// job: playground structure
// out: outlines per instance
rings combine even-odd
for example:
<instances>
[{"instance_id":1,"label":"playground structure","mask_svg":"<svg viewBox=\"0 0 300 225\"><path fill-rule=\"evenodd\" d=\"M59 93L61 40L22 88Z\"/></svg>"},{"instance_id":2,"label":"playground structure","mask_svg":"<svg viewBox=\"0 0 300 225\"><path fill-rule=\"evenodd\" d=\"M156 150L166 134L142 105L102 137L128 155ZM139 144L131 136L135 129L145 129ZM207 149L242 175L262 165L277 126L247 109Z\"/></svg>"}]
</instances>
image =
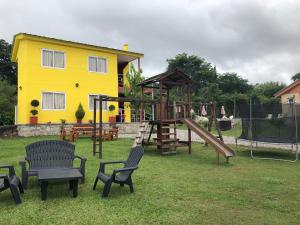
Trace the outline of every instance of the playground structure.
<instances>
[{"instance_id":1,"label":"playground structure","mask_svg":"<svg viewBox=\"0 0 300 225\"><path fill-rule=\"evenodd\" d=\"M169 155L176 154L176 149L179 147L188 147L189 154L191 154L191 131L193 131L208 143L212 145L216 151L218 160L219 160L219 154L223 155L228 163L229 158L235 155L234 151L223 143L222 136L218 128L219 134L218 139L208 131L200 126L191 119L191 93L194 82L191 77L178 70L169 71L149 78L140 83L141 91L141 97L137 99L117 97L100 96L94 100L94 133L102 134L103 127L102 114L102 102L104 101L131 102L140 103L140 113L143 114L145 107L150 106L154 112L154 118L149 121L140 121L139 129L133 145L134 147L140 145L147 144L151 144L150 140L155 126L157 137L153 139L158 151L163 155ZM188 140L184 141L177 138L176 124L185 124L188 129ZM93 154L99 153L99 158L102 158L102 138L98 138L94 134L93 143ZM151 100L145 98L144 93L144 89L152 89L153 93ZM99 102L99 125L97 128L97 118L96 114L97 110L97 102ZM148 125L150 129L146 144L144 140ZM214 114L211 118L217 123L215 115ZM215 107L214 103L211 107ZM215 108L211 111L215 112ZM142 114L139 118L143 118Z\"/></svg>"},{"instance_id":2,"label":"playground structure","mask_svg":"<svg viewBox=\"0 0 300 225\"><path fill-rule=\"evenodd\" d=\"M251 158L256 159L277 160L293 162L297 161L299 152L298 147L299 134L298 129L299 127L300 105L292 102L284 104L279 103L267 104L254 104L251 99L249 104L243 104L239 105L239 109L242 122L242 134L236 140L236 145L238 144L238 140L250 141L250 148ZM260 157L255 154L258 150L258 144L269 143L279 145L284 145L291 146L290 150L295 153L295 158L291 160L281 158L267 157Z\"/></svg>"}]
</instances>

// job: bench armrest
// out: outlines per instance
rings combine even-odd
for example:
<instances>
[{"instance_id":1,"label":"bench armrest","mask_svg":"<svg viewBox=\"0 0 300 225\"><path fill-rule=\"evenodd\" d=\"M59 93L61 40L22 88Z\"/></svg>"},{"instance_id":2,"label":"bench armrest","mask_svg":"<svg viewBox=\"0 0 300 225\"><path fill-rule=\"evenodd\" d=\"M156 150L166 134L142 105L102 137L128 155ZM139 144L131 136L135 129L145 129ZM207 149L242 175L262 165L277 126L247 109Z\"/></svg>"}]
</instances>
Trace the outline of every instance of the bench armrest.
<instances>
[{"instance_id":1,"label":"bench armrest","mask_svg":"<svg viewBox=\"0 0 300 225\"><path fill-rule=\"evenodd\" d=\"M124 168L116 169L114 171L114 175L115 174L120 172L133 171L137 169L139 168L137 167L128 167Z\"/></svg>"},{"instance_id":2,"label":"bench armrest","mask_svg":"<svg viewBox=\"0 0 300 225\"><path fill-rule=\"evenodd\" d=\"M75 158L77 158L83 161L84 161L88 160L84 157L82 157L75 155Z\"/></svg>"},{"instance_id":3,"label":"bench armrest","mask_svg":"<svg viewBox=\"0 0 300 225\"><path fill-rule=\"evenodd\" d=\"M11 165L0 165L0 169L8 169L9 171L9 176L11 176L15 175L15 171L13 166Z\"/></svg>"},{"instance_id":4,"label":"bench armrest","mask_svg":"<svg viewBox=\"0 0 300 225\"><path fill-rule=\"evenodd\" d=\"M80 168L79 169L83 176L82 180L80 181L84 182L85 178L85 164L87 160L86 158L74 155L76 156L74 157L80 159Z\"/></svg>"},{"instance_id":5,"label":"bench armrest","mask_svg":"<svg viewBox=\"0 0 300 225\"><path fill-rule=\"evenodd\" d=\"M0 178L6 178L7 179L8 178L7 175L4 174L0 174Z\"/></svg>"},{"instance_id":6,"label":"bench armrest","mask_svg":"<svg viewBox=\"0 0 300 225\"><path fill-rule=\"evenodd\" d=\"M104 173L105 171L105 165L110 164L117 164L121 163L125 164L126 161L120 160L116 161L112 161L100 162L99 174L100 172Z\"/></svg>"},{"instance_id":7,"label":"bench armrest","mask_svg":"<svg viewBox=\"0 0 300 225\"><path fill-rule=\"evenodd\" d=\"M22 173L26 171L27 171L26 166L26 162L29 162L25 159L27 158L20 160L19 163L21 165Z\"/></svg>"},{"instance_id":8,"label":"bench armrest","mask_svg":"<svg viewBox=\"0 0 300 225\"><path fill-rule=\"evenodd\" d=\"M75 158L80 159L81 163L80 161L80 168L85 169L85 164L87 160L85 157L82 157L75 155Z\"/></svg>"}]
</instances>

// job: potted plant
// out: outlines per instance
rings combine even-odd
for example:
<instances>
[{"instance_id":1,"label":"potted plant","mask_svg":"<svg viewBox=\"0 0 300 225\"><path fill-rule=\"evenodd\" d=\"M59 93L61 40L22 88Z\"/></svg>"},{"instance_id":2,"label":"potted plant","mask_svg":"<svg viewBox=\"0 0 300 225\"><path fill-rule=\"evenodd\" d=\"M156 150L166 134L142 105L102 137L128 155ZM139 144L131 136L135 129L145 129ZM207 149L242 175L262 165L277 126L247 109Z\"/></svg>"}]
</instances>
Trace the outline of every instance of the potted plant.
<instances>
[{"instance_id":1,"label":"potted plant","mask_svg":"<svg viewBox=\"0 0 300 225\"><path fill-rule=\"evenodd\" d=\"M61 123L61 129L64 129L66 122L66 120L64 119L60 119Z\"/></svg>"},{"instance_id":2,"label":"potted plant","mask_svg":"<svg viewBox=\"0 0 300 225\"><path fill-rule=\"evenodd\" d=\"M83 118L84 118L85 114L85 112L81 103L80 103L78 107L76 113L75 111L76 120L77 118L77 123L81 123Z\"/></svg>"},{"instance_id":3,"label":"potted plant","mask_svg":"<svg viewBox=\"0 0 300 225\"><path fill-rule=\"evenodd\" d=\"M114 114L113 116L113 112L115 109L115 105L109 105L109 111L111 115L109 117L109 123L114 124L112 123L116 123L116 118Z\"/></svg>"},{"instance_id":4,"label":"potted plant","mask_svg":"<svg viewBox=\"0 0 300 225\"><path fill-rule=\"evenodd\" d=\"M33 125L38 123L38 117L36 116L38 113L39 112L35 109L33 109L29 112L31 112L32 116L30 116L30 124L34 124Z\"/></svg>"},{"instance_id":5,"label":"potted plant","mask_svg":"<svg viewBox=\"0 0 300 225\"><path fill-rule=\"evenodd\" d=\"M35 99L31 101L31 106L34 107L34 109L31 110L30 112L32 116L30 116L30 124L37 124L38 122L38 117L36 115L38 114L38 110L36 109L35 108L38 107L39 105L39 101Z\"/></svg>"}]
</instances>

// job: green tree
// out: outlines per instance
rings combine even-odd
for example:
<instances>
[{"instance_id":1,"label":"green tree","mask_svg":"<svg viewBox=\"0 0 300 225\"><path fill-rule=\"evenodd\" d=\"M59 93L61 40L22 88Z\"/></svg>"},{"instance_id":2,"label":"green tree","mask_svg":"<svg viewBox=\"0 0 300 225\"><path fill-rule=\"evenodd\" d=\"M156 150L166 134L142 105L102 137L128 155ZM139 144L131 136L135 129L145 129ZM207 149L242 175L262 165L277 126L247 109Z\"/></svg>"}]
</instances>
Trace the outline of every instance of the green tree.
<instances>
[{"instance_id":1,"label":"green tree","mask_svg":"<svg viewBox=\"0 0 300 225\"><path fill-rule=\"evenodd\" d=\"M244 79L240 77L235 73L225 73L219 76L218 77L218 82L220 90L222 90L223 93L247 93L252 90L252 86L249 84L247 79Z\"/></svg>"},{"instance_id":2,"label":"green tree","mask_svg":"<svg viewBox=\"0 0 300 225\"><path fill-rule=\"evenodd\" d=\"M174 58L168 59L167 60L168 64L168 68L166 69L171 70L178 69L191 76L194 81L196 82L195 87L195 94L197 95L201 89L205 87L208 83L216 83L217 79L217 74L215 68L203 58L193 55L188 55L185 53L184 53L176 55Z\"/></svg>"},{"instance_id":3,"label":"green tree","mask_svg":"<svg viewBox=\"0 0 300 225\"><path fill-rule=\"evenodd\" d=\"M0 80L5 80L10 84L18 85L17 84L17 67L15 63L13 62L11 62L10 57L12 47L13 46L5 41L6 40L0 39Z\"/></svg>"},{"instance_id":4,"label":"green tree","mask_svg":"<svg viewBox=\"0 0 300 225\"><path fill-rule=\"evenodd\" d=\"M235 73L230 73L218 74L215 67L214 67L203 58L193 55L188 55L185 53L176 55L175 58L167 59L168 65L168 69L171 70L176 68L181 70L191 76L196 83L194 92L193 90L192 100L195 104L195 106L197 109L199 104L204 102L217 101L218 112L221 105L224 105L228 113L233 113L235 107L238 103L247 101L249 93L253 88L253 86L249 84L247 80L240 77ZM176 94L177 98L181 94Z\"/></svg>"},{"instance_id":5,"label":"green tree","mask_svg":"<svg viewBox=\"0 0 300 225\"><path fill-rule=\"evenodd\" d=\"M16 87L15 85L11 85L6 81L1 81L0 79L0 125L5 125L14 124L14 108L17 101L16 96Z\"/></svg>"},{"instance_id":6,"label":"green tree","mask_svg":"<svg viewBox=\"0 0 300 225\"><path fill-rule=\"evenodd\" d=\"M145 79L142 74L142 70L136 70L133 64L130 63L128 73L124 76L126 76L127 82L125 82L124 89L125 95L126 97L135 98L140 98L142 93L141 92L141 87L137 85L140 83ZM140 104L136 102L131 102L130 105L132 109L136 112L136 117L139 110L139 106Z\"/></svg>"},{"instance_id":7,"label":"green tree","mask_svg":"<svg viewBox=\"0 0 300 225\"><path fill-rule=\"evenodd\" d=\"M300 73L299 73L295 74L295 75L291 77L291 80L295 81L299 79L300 79Z\"/></svg>"},{"instance_id":8,"label":"green tree","mask_svg":"<svg viewBox=\"0 0 300 225\"><path fill-rule=\"evenodd\" d=\"M269 103L275 102L279 102L280 100L279 98L275 98L274 95L277 92L285 87L286 85L282 83L276 82L265 82L267 83L257 84L255 85L253 90L252 95L255 101L257 102L257 101L264 104Z\"/></svg>"}]
</instances>

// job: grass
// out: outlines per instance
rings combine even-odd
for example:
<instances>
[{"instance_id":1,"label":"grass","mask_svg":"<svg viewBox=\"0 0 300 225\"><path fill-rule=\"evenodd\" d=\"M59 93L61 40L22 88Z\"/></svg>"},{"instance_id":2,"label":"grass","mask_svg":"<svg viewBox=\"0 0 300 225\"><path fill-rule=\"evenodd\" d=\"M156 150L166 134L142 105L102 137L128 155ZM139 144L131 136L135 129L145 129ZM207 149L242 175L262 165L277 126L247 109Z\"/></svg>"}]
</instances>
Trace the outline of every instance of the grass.
<instances>
[{"instance_id":1,"label":"grass","mask_svg":"<svg viewBox=\"0 0 300 225\"><path fill-rule=\"evenodd\" d=\"M187 155L187 149L181 149L176 156L163 157L155 153L155 149L147 149L138 170L133 175L135 193L130 194L128 187L121 188L117 185L113 185L109 198L105 199L99 198L103 185L99 183L96 191L92 191L92 185L98 169L99 159L92 156L92 142L88 139L80 139L76 144L76 151L78 155L87 157L87 180L85 184L80 184L78 198L70 198L67 184L49 184L48 199L44 203L40 199L40 188L35 178L30 179L29 187L23 196L23 203L17 207L12 200L9 191L0 192L0 224L141 224L282 224L299 224L300 218L300 172L300 163L292 163L272 161L253 160L249 158L249 152L242 148L238 149L237 156L230 160L229 164L216 165L215 154L211 149L200 144L193 144L193 155ZM30 138L0 139L0 158L1 164L12 163L20 175L20 167L17 162L24 156L24 145L44 138ZM132 143L130 139L119 139L121 140L104 143L104 160L125 159Z\"/></svg>"}]
</instances>

